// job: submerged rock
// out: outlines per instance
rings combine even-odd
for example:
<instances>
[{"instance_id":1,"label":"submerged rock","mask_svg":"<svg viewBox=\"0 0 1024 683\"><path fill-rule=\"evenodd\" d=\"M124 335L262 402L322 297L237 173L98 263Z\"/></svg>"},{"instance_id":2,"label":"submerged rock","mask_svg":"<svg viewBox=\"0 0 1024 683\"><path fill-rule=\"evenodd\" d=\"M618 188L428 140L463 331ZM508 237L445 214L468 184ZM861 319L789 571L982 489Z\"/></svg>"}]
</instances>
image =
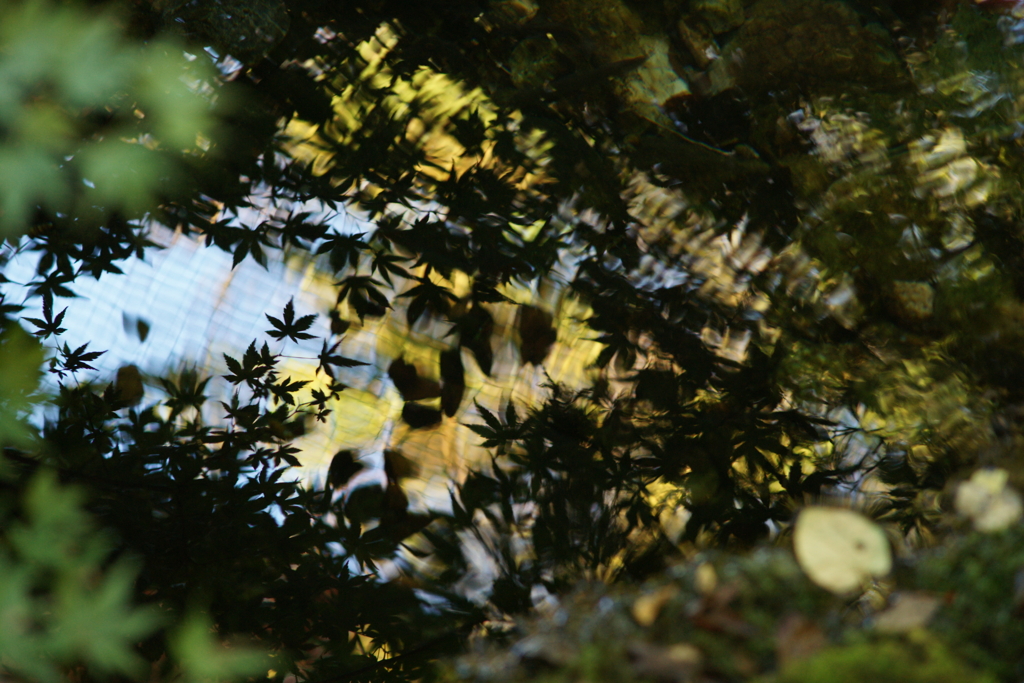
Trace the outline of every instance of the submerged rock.
<instances>
[{"instance_id":1,"label":"submerged rock","mask_svg":"<svg viewBox=\"0 0 1024 683\"><path fill-rule=\"evenodd\" d=\"M660 109L674 98L690 96L689 84L672 69L669 56L670 48L667 36L646 32L642 20L630 6L621 0L552 0L544 5L545 12L556 23L570 27L580 40L592 49L597 62L604 65L633 64L629 71L618 76L616 82L619 95L630 110L641 117L672 125Z\"/></svg>"},{"instance_id":2,"label":"submerged rock","mask_svg":"<svg viewBox=\"0 0 1024 683\"><path fill-rule=\"evenodd\" d=\"M701 17L715 34L724 33L736 28L744 22L744 12L742 0L692 0L691 5L692 11Z\"/></svg>"},{"instance_id":3,"label":"submerged rock","mask_svg":"<svg viewBox=\"0 0 1024 683\"><path fill-rule=\"evenodd\" d=\"M679 20L677 24L677 30L680 39L699 68L704 69L720 56L720 49L713 37L689 20L684 18Z\"/></svg>"},{"instance_id":4,"label":"submerged rock","mask_svg":"<svg viewBox=\"0 0 1024 683\"><path fill-rule=\"evenodd\" d=\"M289 27L289 15L286 5L279 0L212 0L208 3L195 0L171 1L163 11L164 20L172 28L183 33L192 40L205 41L221 52L230 55L245 64L255 64L265 57L287 34Z\"/></svg>"},{"instance_id":5,"label":"submerged rock","mask_svg":"<svg viewBox=\"0 0 1024 683\"><path fill-rule=\"evenodd\" d=\"M488 7L489 12L494 20L514 24L524 24L535 17L539 9L538 4L533 0L493 0Z\"/></svg>"},{"instance_id":6,"label":"submerged rock","mask_svg":"<svg viewBox=\"0 0 1024 683\"><path fill-rule=\"evenodd\" d=\"M569 71L570 64L554 38L546 35L529 37L517 44L509 59L509 69L512 81L519 89L538 88Z\"/></svg>"},{"instance_id":7,"label":"submerged rock","mask_svg":"<svg viewBox=\"0 0 1024 683\"><path fill-rule=\"evenodd\" d=\"M905 69L891 46L889 36L883 28L863 25L855 11L839 0L761 0L748 9L747 18L727 48L728 53L736 56L742 65L737 83L751 94L787 90L795 94L823 93L853 85L868 86L875 91L896 89L908 82Z\"/></svg>"},{"instance_id":8,"label":"submerged rock","mask_svg":"<svg viewBox=\"0 0 1024 683\"><path fill-rule=\"evenodd\" d=\"M921 322L928 319L933 315L935 294L934 290L930 284L924 282L904 281L896 281L892 283L891 302L891 307L894 313L901 321L909 323Z\"/></svg>"}]
</instances>

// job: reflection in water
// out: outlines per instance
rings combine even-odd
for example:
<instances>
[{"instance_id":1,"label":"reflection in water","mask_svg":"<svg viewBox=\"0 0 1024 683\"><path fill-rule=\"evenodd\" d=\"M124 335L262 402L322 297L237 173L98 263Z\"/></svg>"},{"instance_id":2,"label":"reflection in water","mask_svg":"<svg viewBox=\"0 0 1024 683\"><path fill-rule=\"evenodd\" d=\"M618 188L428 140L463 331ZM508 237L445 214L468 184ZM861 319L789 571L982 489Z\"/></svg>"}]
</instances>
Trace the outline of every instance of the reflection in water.
<instances>
[{"instance_id":1,"label":"reflection in water","mask_svg":"<svg viewBox=\"0 0 1024 683\"><path fill-rule=\"evenodd\" d=\"M399 27L384 25L338 70L313 60L301 65L333 88L332 117L322 124L291 117L283 131L282 150L346 198L366 221L337 229L337 235L359 243L350 256L334 246L314 265L293 254L269 276L286 286L246 285L248 300L224 282L204 282L198 288L224 294L217 311L187 316L206 325L205 349L169 344L161 293L144 312L154 323L148 346L103 369L108 376L129 361L156 375L149 359L187 358L221 373L222 356L262 335L266 311L276 314L295 291L300 315L316 312L324 336L332 318L347 325L340 352L367 365L337 370L343 391L329 420L299 439L306 476L317 480L337 450L354 448L370 461L397 450L421 465L419 476L402 480L413 507L447 508L450 483L491 458L467 424L480 422L476 404L489 411L543 404L549 381L580 389L605 382L603 399L641 422L665 409L656 399L635 397L639 378L691 372L690 362L650 329L596 330L586 323L599 315L592 300L606 291L581 270L598 242L606 252L601 265L657 306L661 321L698 339L723 361L704 377L724 381L780 349L775 408L836 418L858 436L828 449L785 441L779 447L806 456L807 470L861 457L882 443L919 469L949 450L991 450L994 461L1007 457L989 425L1002 409L995 394L1017 397L1024 310L1005 264L1019 264L1020 239L997 229L1020 215L1023 22L1020 6L1012 3L880 3L880 7L826 0L694 0L673 10L620 0L493 1L476 20L493 39L499 74L463 80L425 65L403 74L391 60L405 39ZM287 346L283 373L322 389L313 349ZM673 407L732 409L722 389L673 393ZM376 278L387 309L367 287L337 299L339 285L356 275ZM375 157L372 175L350 170L382 140L397 153ZM688 472L688 463L658 482L654 506L662 505L677 480ZM493 263L466 263L451 255L480 254L480 242L497 243ZM601 368L604 333L621 346ZM546 274L521 267L524 253L549 267ZM218 318L248 316L227 333ZM786 456L766 451L764 461L780 467ZM782 485L764 478L756 482L777 491ZM232 278L250 282L243 267Z\"/></svg>"}]
</instances>

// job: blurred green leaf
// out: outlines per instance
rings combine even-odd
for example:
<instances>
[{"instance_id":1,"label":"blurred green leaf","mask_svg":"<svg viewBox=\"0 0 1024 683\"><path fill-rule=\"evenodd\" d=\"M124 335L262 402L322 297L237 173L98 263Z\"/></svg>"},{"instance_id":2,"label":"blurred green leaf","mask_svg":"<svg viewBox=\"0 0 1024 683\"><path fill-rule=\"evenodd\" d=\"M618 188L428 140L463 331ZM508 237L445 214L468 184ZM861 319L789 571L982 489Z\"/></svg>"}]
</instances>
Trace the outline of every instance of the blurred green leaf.
<instances>
[{"instance_id":1,"label":"blurred green leaf","mask_svg":"<svg viewBox=\"0 0 1024 683\"><path fill-rule=\"evenodd\" d=\"M170 640L171 651L181 668L183 683L215 683L254 676L266 671L270 662L265 654L249 647L229 645L218 640L212 623L208 617L198 612L191 612L177 628Z\"/></svg>"},{"instance_id":2,"label":"blurred green leaf","mask_svg":"<svg viewBox=\"0 0 1024 683\"><path fill-rule=\"evenodd\" d=\"M31 410L36 400L33 396L40 378L43 353L42 346L20 327L13 325L0 335L0 368L4 368L0 375L0 445L26 445L33 439L33 431L24 423L24 419Z\"/></svg>"},{"instance_id":3,"label":"blurred green leaf","mask_svg":"<svg viewBox=\"0 0 1024 683\"><path fill-rule=\"evenodd\" d=\"M166 176L168 169L154 152L139 144L132 144L117 140L106 140L86 147L75 157L81 166L83 178L94 185L92 201L99 205L121 205L131 212L141 211L154 204L154 191L170 180Z\"/></svg>"},{"instance_id":4,"label":"blurred green leaf","mask_svg":"<svg viewBox=\"0 0 1024 683\"><path fill-rule=\"evenodd\" d=\"M161 620L155 612L132 605L137 569L126 558L107 566L111 545L95 528L82 506L84 497L78 489L60 486L51 472L43 471L34 477L24 496L25 521L8 531L9 546L0 545L0 656L6 668L49 683L63 680L61 668L85 662L98 674L139 675L145 668L143 659L134 651L135 644L153 632Z\"/></svg>"}]
</instances>

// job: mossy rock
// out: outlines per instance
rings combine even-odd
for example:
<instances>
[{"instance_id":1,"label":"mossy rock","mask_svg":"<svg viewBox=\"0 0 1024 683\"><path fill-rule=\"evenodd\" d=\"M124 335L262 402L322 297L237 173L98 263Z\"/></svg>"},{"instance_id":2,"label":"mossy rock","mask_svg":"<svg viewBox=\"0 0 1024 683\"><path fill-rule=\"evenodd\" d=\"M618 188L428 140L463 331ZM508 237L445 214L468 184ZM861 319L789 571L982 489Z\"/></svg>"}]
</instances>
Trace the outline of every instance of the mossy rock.
<instances>
[{"instance_id":1,"label":"mossy rock","mask_svg":"<svg viewBox=\"0 0 1024 683\"><path fill-rule=\"evenodd\" d=\"M728 680L739 680L775 670L775 634L779 621L797 616L816 630L841 607L842 601L807 581L788 550L763 548L747 555L705 554L691 562L668 570L663 577L640 586L614 588L588 583L560 599L553 611L519 622L503 647L481 647L457 660L447 672L451 679L484 683L510 683L523 680L570 681L619 681L684 682L712 671Z\"/></svg>"},{"instance_id":2,"label":"mossy rock","mask_svg":"<svg viewBox=\"0 0 1024 683\"><path fill-rule=\"evenodd\" d=\"M787 549L764 547L749 553L704 552L641 586L585 584L495 638L476 640L476 647L444 670L443 680L503 683L526 680L562 681L643 681L677 683L707 679L764 683L984 683L1020 679L1022 639L1014 585L1021 570L1023 528L997 534L951 535L946 546L919 553L914 561L902 562L884 586L869 589L861 600L835 596L811 584ZM892 612L899 601L885 596L907 589L915 590L936 603L935 611L899 627L882 629L880 615Z\"/></svg>"}]
</instances>

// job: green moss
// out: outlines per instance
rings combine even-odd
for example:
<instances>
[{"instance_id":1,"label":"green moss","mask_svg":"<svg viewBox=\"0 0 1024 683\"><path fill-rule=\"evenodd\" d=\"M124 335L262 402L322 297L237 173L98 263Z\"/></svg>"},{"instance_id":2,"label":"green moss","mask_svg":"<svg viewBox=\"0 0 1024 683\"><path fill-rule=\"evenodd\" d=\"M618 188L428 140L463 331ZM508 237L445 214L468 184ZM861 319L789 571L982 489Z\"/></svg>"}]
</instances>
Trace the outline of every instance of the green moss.
<instances>
[{"instance_id":1,"label":"green moss","mask_svg":"<svg viewBox=\"0 0 1024 683\"><path fill-rule=\"evenodd\" d=\"M922 643L889 640L873 643L867 642L825 649L810 659L793 664L771 680L777 683L889 683L988 683L996 680L992 675L975 670L953 657L941 643L931 640Z\"/></svg>"},{"instance_id":2,"label":"green moss","mask_svg":"<svg viewBox=\"0 0 1024 683\"><path fill-rule=\"evenodd\" d=\"M969 659L992 669L1002 676L1012 677L1018 681L1024 669L1024 623L1020 617L1024 593L1024 530L1018 525L1001 533L972 533L935 551L922 562L918 574L919 587L944 595L947 603L931 625L935 631L964 646Z\"/></svg>"}]
</instances>

